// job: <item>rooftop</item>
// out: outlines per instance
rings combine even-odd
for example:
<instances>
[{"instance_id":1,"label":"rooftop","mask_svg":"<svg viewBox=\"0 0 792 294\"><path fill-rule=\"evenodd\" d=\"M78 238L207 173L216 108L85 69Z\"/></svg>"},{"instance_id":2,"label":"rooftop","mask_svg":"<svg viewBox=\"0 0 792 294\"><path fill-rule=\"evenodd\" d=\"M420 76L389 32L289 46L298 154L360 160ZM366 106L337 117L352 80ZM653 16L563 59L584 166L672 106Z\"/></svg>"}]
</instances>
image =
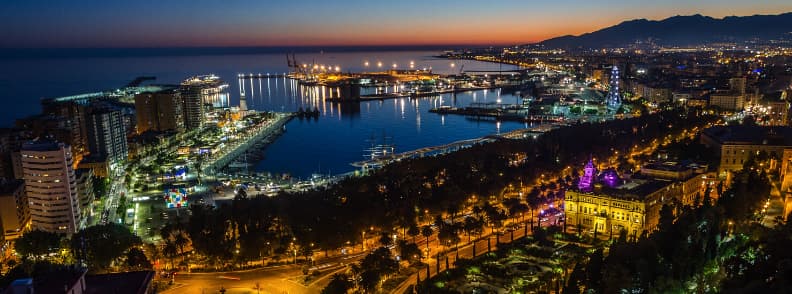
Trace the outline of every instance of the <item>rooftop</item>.
<instances>
[{"instance_id":1,"label":"rooftop","mask_svg":"<svg viewBox=\"0 0 792 294\"><path fill-rule=\"evenodd\" d=\"M688 164L681 163L677 162L670 161L668 162L654 162L644 165L642 169L647 169L667 171L672 171L679 172L691 169Z\"/></svg>"},{"instance_id":2,"label":"rooftop","mask_svg":"<svg viewBox=\"0 0 792 294\"><path fill-rule=\"evenodd\" d=\"M154 276L154 271L137 271L133 272L117 273L97 275L86 276L86 291L83 293L90 294L141 294L146 292L149 285Z\"/></svg>"},{"instance_id":3,"label":"rooftop","mask_svg":"<svg viewBox=\"0 0 792 294\"><path fill-rule=\"evenodd\" d=\"M85 275L86 271L81 269L65 269L63 270L59 270L46 274L34 277L33 280L33 288L36 293L65 293L64 289L70 289Z\"/></svg>"},{"instance_id":4,"label":"rooftop","mask_svg":"<svg viewBox=\"0 0 792 294\"><path fill-rule=\"evenodd\" d=\"M594 190L590 191L585 191L575 190L578 192L586 194L590 193L591 194L605 195L626 200L638 200L643 201L649 195L668 186L674 182L671 181L652 179L633 179L626 181L620 185L612 188L599 182Z\"/></svg>"},{"instance_id":5,"label":"rooftop","mask_svg":"<svg viewBox=\"0 0 792 294\"><path fill-rule=\"evenodd\" d=\"M722 144L737 145L763 145L786 146L792 146L792 127L739 125L732 126L715 126L704 130L702 134Z\"/></svg>"},{"instance_id":6,"label":"rooftop","mask_svg":"<svg viewBox=\"0 0 792 294\"><path fill-rule=\"evenodd\" d=\"M27 151L55 151L60 149L62 144L64 144L48 138L38 138L27 142L22 145L22 150Z\"/></svg>"}]
</instances>

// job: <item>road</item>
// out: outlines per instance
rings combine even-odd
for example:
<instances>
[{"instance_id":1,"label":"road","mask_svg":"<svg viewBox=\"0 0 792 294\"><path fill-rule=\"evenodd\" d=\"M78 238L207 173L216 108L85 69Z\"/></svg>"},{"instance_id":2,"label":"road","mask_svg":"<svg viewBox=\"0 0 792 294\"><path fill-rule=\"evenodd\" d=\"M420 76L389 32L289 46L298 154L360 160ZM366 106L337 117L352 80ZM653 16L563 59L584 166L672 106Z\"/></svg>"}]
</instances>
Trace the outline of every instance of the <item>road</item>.
<instances>
[{"instance_id":1,"label":"road","mask_svg":"<svg viewBox=\"0 0 792 294\"><path fill-rule=\"evenodd\" d=\"M328 258L320 259L315 266L311 267L309 271L320 270L320 275L306 283L301 283L305 277L302 264L269 267L243 271L203 273L178 273L175 278L175 286L163 292L163 294L188 293L219 293L221 287L230 293L319 293L326 285L333 274L345 271L349 265L357 262L364 257L367 252L342 256L333 256ZM258 284L259 290L255 289Z\"/></svg>"},{"instance_id":2,"label":"road","mask_svg":"<svg viewBox=\"0 0 792 294\"><path fill-rule=\"evenodd\" d=\"M99 218L98 221L101 224L106 224L110 222L117 222L116 210L119 204L119 200L122 194L124 194L127 192L125 186L124 177L114 177L118 179L116 179L111 181L107 193L102 201L103 203L102 207L103 209Z\"/></svg>"}]
</instances>

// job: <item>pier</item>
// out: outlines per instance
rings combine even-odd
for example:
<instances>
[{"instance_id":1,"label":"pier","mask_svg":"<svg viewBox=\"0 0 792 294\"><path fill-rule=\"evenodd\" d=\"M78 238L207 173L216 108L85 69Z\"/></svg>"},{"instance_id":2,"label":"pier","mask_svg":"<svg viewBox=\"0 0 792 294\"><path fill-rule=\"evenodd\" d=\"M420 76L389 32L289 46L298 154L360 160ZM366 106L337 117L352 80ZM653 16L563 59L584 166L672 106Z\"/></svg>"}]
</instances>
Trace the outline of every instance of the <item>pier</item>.
<instances>
[{"instance_id":1,"label":"pier","mask_svg":"<svg viewBox=\"0 0 792 294\"><path fill-rule=\"evenodd\" d=\"M214 154L209 158L209 162L203 167L204 172L208 172L216 171L228 165L236 158L245 152L257 142L263 139L281 134L284 130L286 124L296 115L292 113L274 113L275 117L270 121L265 122L246 133L244 138L240 140L242 142L235 142L236 145L224 148L224 152L220 154Z\"/></svg>"},{"instance_id":2,"label":"pier","mask_svg":"<svg viewBox=\"0 0 792 294\"><path fill-rule=\"evenodd\" d=\"M279 73L281 74L275 73L276 74L266 73L263 74L261 73L252 74L254 73L250 73L248 74L238 74L238 79L264 79L281 78L285 78L289 77L289 75L285 73Z\"/></svg>"},{"instance_id":3,"label":"pier","mask_svg":"<svg viewBox=\"0 0 792 294\"><path fill-rule=\"evenodd\" d=\"M448 153L473 146L479 144L489 142L496 140L495 137L488 136L479 138L458 141L438 146L425 147L415 150L400 153L396 153L379 157L374 159L355 162L350 165L365 169L382 167L392 162L421 157L438 155Z\"/></svg>"},{"instance_id":4,"label":"pier","mask_svg":"<svg viewBox=\"0 0 792 294\"><path fill-rule=\"evenodd\" d=\"M562 115L539 114L531 114L525 109L519 109L512 106L504 107L500 105L488 105L487 107L473 106L461 108L449 107L442 107L430 109L429 112L440 114L449 114L462 115L473 119L480 120L510 121L529 122L561 122L565 119Z\"/></svg>"},{"instance_id":5,"label":"pier","mask_svg":"<svg viewBox=\"0 0 792 294\"><path fill-rule=\"evenodd\" d=\"M496 89L499 87L467 87L465 88L459 88L443 89L435 91L421 91L413 92L391 93L361 95L357 101L376 100L407 98L412 98L433 97L445 94L467 92L472 91ZM332 98L327 100L329 101L338 102L351 101L338 98L339 99Z\"/></svg>"},{"instance_id":6,"label":"pier","mask_svg":"<svg viewBox=\"0 0 792 294\"><path fill-rule=\"evenodd\" d=\"M495 134L477 138L458 141L442 145L426 147L414 150L382 156L374 159L355 162L350 165L361 168L364 170L382 167L390 163L408 159L440 155L471 147L478 144L482 144L495 141L501 139L518 139L535 138L542 134L567 125L560 123L554 123L552 124L545 124L529 129L521 129L501 134Z\"/></svg>"}]
</instances>

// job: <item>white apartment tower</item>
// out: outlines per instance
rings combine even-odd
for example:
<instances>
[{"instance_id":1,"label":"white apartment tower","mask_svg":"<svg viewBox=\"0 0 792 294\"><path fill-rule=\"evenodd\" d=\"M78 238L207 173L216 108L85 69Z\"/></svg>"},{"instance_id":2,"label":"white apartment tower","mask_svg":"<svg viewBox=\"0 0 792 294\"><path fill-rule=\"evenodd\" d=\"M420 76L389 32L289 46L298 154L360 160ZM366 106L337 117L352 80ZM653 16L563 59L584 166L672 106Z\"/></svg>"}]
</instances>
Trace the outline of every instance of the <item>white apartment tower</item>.
<instances>
[{"instance_id":1,"label":"white apartment tower","mask_svg":"<svg viewBox=\"0 0 792 294\"><path fill-rule=\"evenodd\" d=\"M80 210L75 173L73 167L73 160L70 146L62 143L47 139L37 139L23 144L20 154L21 158L22 168L30 215L32 228L50 232L70 234L75 233L81 226Z\"/></svg>"}]
</instances>

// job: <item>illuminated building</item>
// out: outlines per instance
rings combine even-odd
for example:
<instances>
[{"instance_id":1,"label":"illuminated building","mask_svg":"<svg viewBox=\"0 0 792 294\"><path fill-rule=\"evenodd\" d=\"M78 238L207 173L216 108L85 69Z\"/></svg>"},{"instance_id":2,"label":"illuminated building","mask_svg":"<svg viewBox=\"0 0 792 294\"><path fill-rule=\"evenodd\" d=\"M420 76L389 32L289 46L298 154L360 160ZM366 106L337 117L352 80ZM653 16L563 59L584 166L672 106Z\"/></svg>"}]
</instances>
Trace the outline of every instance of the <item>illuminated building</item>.
<instances>
[{"instance_id":1,"label":"illuminated building","mask_svg":"<svg viewBox=\"0 0 792 294\"><path fill-rule=\"evenodd\" d=\"M753 112L756 116L758 124L774 126L788 126L790 123L790 116L789 114L792 106L788 98L787 91L780 91L776 92L765 94L759 102L759 105L753 106Z\"/></svg>"},{"instance_id":2,"label":"illuminated building","mask_svg":"<svg viewBox=\"0 0 792 294\"><path fill-rule=\"evenodd\" d=\"M572 228L580 228L583 232L604 234L615 237L624 229L630 238L637 237L645 231L651 231L657 228L661 209L665 204L675 208L686 205L695 205L697 196L699 201L703 199L703 194L708 184L708 175L704 174L706 167L695 168L664 165L647 165L642 170L642 174L634 175L628 180L622 180L614 169L606 169L598 174L592 161L588 161L576 189L566 191L565 200L566 225Z\"/></svg>"},{"instance_id":3,"label":"illuminated building","mask_svg":"<svg viewBox=\"0 0 792 294\"><path fill-rule=\"evenodd\" d=\"M72 137L72 140L62 140L71 146L75 161L79 161L82 156L88 152L87 131L85 121L86 108L85 106L74 101L66 101L58 102L51 100L43 100L42 105L43 113L49 115L59 116L65 121L66 127L70 129Z\"/></svg>"},{"instance_id":4,"label":"illuminated building","mask_svg":"<svg viewBox=\"0 0 792 294\"><path fill-rule=\"evenodd\" d=\"M122 115L120 111L107 109L97 110L92 111L87 117L88 135L89 149L92 157L97 157L104 158L110 163L111 171L120 164L126 161L128 156L128 150L126 136L126 131Z\"/></svg>"},{"instance_id":5,"label":"illuminated building","mask_svg":"<svg viewBox=\"0 0 792 294\"><path fill-rule=\"evenodd\" d=\"M710 99L709 104L711 106L717 107L723 110L734 111L739 111L743 110L744 106L744 102L745 98L743 94L732 93L728 92L717 92L710 95Z\"/></svg>"},{"instance_id":6,"label":"illuminated building","mask_svg":"<svg viewBox=\"0 0 792 294\"><path fill-rule=\"evenodd\" d=\"M792 187L792 127L780 126L762 126L737 125L733 126L717 126L706 129L702 132L701 139L703 144L713 149L720 157L719 176L724 177L730 172L741 170L746 162L753 157L764 154L768 157L768 166L764 167L771 171L778 171L781 183L781 193L784 193L786 198L790 198L790 187ZM787 200L787 214L792 208L790 200Z\"/></svg>"},{"instance_id":7,"label":"illuminated building","mask_svg":"<svg viewBox=\"0 0 792 294\"><path fill-rule=\"evenodd\" d=\"M51 114L40 114L16 120L15 124L17 128L26 130L28 133L26 137L30 139L38 137L49 137L66 144L70 146L75 145L82 149L80 153L73 154L75 161L79 161L83 154L87 150L82 147L84 143L79 130L75 131L75 121L59 115Z\"/></svg>"},{"instance_id":8,"label":"illuminated building","mask_svg":"<svg viewBox=\"0 0 792 294\"><path fill-rule=\"evenodd\" d=\"M191 129L203 127L205 111L205 103L220 99L219 98L228 85L223 83L217 76L211 75L200 76L192 77L183 81L181 85L182 107L185 129Z\"/></svg>"},{"instance_id":9,"label":"illuminated building","mask_svg":"<svg viewBox=\"0 0 792 294\"><path fill-rule=\"evenodd\" d=\"M183 129L184 122L181 97L178 91L169 90L152 93L142 93L135 95L136 125L136 133L141 134L150 130L162 132L167 131L179 131Z\"/></svg>"},{"instance_id":10,"label":"illuminated building","mask_svg":"<svg viewBox=\"0 0 792 294\"><path fill-rule=\"evenodd\" d=\"M776 169L780 162L782 169L788 165L787 161L792 158L792 127L773 127L738 125L733 126L716 126L703 130L701 138L702 144L712 148L720 158L719 172L739 171L750 158L757 155L761 152L765 152L770 158L770 169Z\"/></svg>"},{"instance_id":11,"label":"illuminated building","mask_svg":"<svg viewBox=\"0 0 792 294\"><path fill-rule=\"evenodd\" d=\"M670 88L659 86L645 86L641 89L643 90L642 97L651 103L659 104L664 103L671 101L673 96Z\"/></svg>"},{"instance_id":12,"label":"illuminated building","mask_svg":"<svg viewBox=\"0 0 792 294\"><path fill-rule=\"evenodd\" d=\"M23 144L21 152L21 158L26 194L30 212L32 229L36 229L51 232L71 234L77 231L80 227L81 220L75 173L73 167L73 160L70 147L66 144L46 139L39 139Z\"/></svg>"},{"instance_id":13,"label":"illuminated building","mask_svg":"<svg viewBox=\"0 0 792 294\"><path fill-rule=\"evenodd\" d=\"M93 184L93 169L83 168L75 170L76 176L77 194L80 208L81 218L82 220L86 220L92 214L93 210L93 202L95 198Z\"/></svg>"},{"instance_id":14,"label":"illuminated building","mask_svg":"<svg viewBox=\"0 0 792 294\"><path fill-rule=\"evenodd\" d=\"M736 77L729 79L729 81L730 91L735 94L744 95L746 92L746 85L747 81L746 77Z\"/></svg>"},{"instance_id":15,"label":"illuminated building","mask_svg":"<svg viewBox=\"0 0 792 294\"><path fill-rule=\"evenodd\" d=\"M30 218L28 206L25 195L24 182L19 180L14 180L8 181L2 180L0 183L0 223L2 226L4 240L9 241L18 238L25 230Z\"/></svg>"},{"instance_id":16,"label":"illuminated building","mask_svg":"<svg viewBox=\"0 0 792 294\"><path fill-rule=\"evenodd\" d=\"M578 186L579 190L584 191L590 191L593 187L594 182L594 178L596 174L596 168L594 165L593 160L589 160L584 169L584 173L581 177L579 181Z\"/></svg>"}]
</instances>

